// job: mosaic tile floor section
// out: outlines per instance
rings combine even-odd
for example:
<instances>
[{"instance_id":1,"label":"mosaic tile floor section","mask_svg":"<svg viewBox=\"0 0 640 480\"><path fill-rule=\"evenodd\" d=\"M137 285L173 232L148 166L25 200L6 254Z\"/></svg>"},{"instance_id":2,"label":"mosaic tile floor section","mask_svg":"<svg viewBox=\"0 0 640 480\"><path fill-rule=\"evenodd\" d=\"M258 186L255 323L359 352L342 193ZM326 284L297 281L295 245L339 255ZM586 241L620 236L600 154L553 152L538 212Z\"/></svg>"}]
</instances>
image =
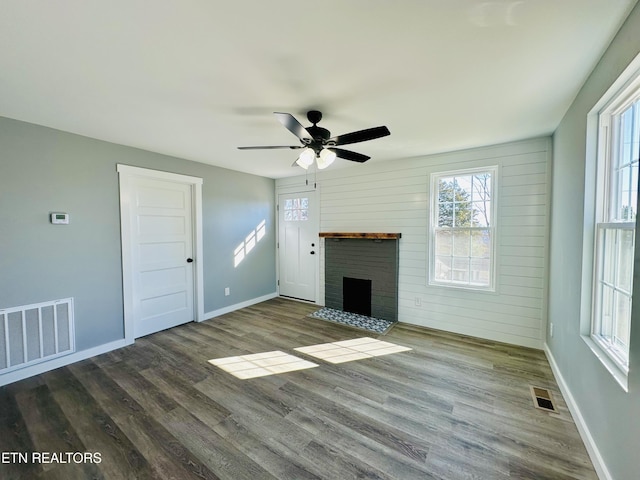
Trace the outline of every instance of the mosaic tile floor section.
<instances>
[{"instance_id":1,"label":"mosaic tile floor section","mask_svg":"<svg viewBox=\"0 0 640 480\"><path fill-rule=\"evenodd\" d=\"M341 311L325 307L310 314L310 317L347 325L368 331L383 334L387 333L389 329L393 326L395 322L366 316L349 312Z\"/></svg>"}]
</instances>

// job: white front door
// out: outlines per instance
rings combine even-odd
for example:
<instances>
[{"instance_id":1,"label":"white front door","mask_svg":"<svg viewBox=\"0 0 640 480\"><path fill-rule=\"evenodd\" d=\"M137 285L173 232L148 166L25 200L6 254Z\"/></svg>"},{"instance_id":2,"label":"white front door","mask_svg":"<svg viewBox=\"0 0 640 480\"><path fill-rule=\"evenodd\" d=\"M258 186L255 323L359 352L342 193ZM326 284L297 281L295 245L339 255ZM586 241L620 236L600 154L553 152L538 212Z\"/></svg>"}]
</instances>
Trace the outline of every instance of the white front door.
<instances>
[{"instance_id":1,"label":"white front door","mask_svg":"<svg viewBox=\"0 0 640 480\"><path fill-rule=\"evenodd\" d=\"M128 248L130 262L131 298L134 338L140 337L194 320L194 283L192 209L192 185L161 179L131 176L123 187L126 191L129 218L123 218L122 222L129 222L128 243L123 242L123 250Z\"/></svg>"},{"instance_id":2,"label":"white front door","mask_svg":"<svg viewBox=\"0 0 640 480\"><path fill-rule=\"evenodd\" d=\"M316 198L314 191L289 194L280 194L278 199L279 229L279 291L280 295L316 302L316 280L317 260L319 253L318 224Z\"/></svg>"}]
</instances>

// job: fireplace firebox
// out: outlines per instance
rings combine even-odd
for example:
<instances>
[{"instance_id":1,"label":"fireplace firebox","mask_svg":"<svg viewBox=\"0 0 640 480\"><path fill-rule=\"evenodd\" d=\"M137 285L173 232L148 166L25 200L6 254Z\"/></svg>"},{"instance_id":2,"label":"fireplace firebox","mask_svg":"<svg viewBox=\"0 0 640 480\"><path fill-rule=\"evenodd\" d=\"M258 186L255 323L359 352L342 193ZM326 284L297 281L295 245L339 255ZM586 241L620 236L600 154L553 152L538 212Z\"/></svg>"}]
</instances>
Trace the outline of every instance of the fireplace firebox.
<instances>
[{"instance_id":1,"label":"fireplace firebox","mask_svg":"<svg viewBox=\"0 0 640 480\"><path fill-rule=\"evenodd\" d=\"M372 280L366 279L360 279L347 277L343 277L343 311L348 312L355 313L371 317L371 290Z\"/></svg>"}]
</instances>

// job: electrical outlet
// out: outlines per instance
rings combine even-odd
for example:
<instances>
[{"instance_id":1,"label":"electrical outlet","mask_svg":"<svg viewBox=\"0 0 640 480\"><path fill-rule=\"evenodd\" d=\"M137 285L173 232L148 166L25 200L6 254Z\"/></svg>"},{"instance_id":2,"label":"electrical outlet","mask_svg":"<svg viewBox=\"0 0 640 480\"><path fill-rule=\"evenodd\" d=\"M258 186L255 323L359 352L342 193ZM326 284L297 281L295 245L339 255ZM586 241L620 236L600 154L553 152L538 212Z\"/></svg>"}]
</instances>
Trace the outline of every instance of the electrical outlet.
<instances>
[{"instance_id":1,"label":"electrical outlet","mask_svg":"<svg viewBox=\"0 0 640 480\"><path fill-rule=\"evenodd\" d=\"M549 334L550 332L550 337L553 337L554 331L554 324L552 323L550 323Z\"/></svg>"},{"instance_id":2,"label":"electrical outlet","mask_svg":"<svg viewBox=\"0 0 640 480\"><path fill-rule=\"evenodd\" d=\"M419 297L415 297L415 306L421 306L421 298Z\"/></svg>"},{"instance_id":3,"label":"electrical outlet","mask_svg":"<svg viewBox=\"0 0 640 480\"><path fill-rule=\"evenodd\" d=\"M228 287L226 287L224 291L225 295L225 296L229 296L230 294L230 288Z\"/></svg>"}]
</instances>

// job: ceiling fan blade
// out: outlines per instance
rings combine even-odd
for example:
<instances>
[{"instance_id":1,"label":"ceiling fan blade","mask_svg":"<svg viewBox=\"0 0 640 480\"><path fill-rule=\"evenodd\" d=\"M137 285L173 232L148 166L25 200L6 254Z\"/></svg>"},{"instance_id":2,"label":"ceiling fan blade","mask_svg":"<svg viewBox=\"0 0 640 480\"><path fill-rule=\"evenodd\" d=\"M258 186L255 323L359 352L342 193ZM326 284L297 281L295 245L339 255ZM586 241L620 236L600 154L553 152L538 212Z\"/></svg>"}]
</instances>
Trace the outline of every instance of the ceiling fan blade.
<instances>
[{"instance_id":1,"label":"ceiling fan blade","mask_svg":"<svg viewBox=\"0 0 640 480\"><path fill-rule=\"evenodd\" d=\"M343 145L361 142L371 140L389 135L390 135L390 132L386 126L380 126L341 135L329 139L327 143L330 143L336 145Z\"/></svg>"},{"instance_id":2,"label":"ceiling fan blade","mask_svg":"<svg viewBox=\"0 0 640 480\"><path fill-rule=\"evenodd\" d=\"M365 162L372 157L348 150L346 150L339 148L335 148L331 147L333 148L328 148L328 150L332 151L340 158L361 163Z\"/></svg>"},{"instance_id":3,"label":"ceiling fan blade","mask_svg":"<svg viewBox=\"0 0 640 480\"><path fill-rule=\"evenodd\" d=\"M291 132L297 137L305 144L311 143L314 137L289 113L274 112L278 120Z\"/></svg>"},{"instance_id":4,"label":"ceiling fan blade","mask_svg":"<svg viewBox=\"0 0 640 480\"><path fill-rule=\"evenodd\" d=\"M242 147L237 147L238 149L243 150L247 150L266 149L299 149L304 147L302 146L244 146Z\"/></svg>"}]
</instances>

